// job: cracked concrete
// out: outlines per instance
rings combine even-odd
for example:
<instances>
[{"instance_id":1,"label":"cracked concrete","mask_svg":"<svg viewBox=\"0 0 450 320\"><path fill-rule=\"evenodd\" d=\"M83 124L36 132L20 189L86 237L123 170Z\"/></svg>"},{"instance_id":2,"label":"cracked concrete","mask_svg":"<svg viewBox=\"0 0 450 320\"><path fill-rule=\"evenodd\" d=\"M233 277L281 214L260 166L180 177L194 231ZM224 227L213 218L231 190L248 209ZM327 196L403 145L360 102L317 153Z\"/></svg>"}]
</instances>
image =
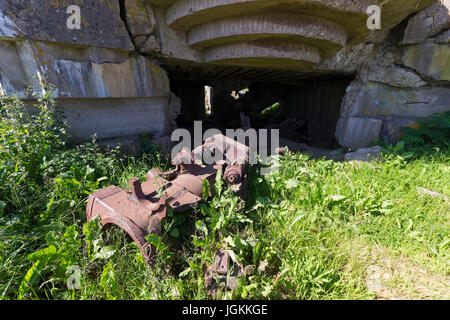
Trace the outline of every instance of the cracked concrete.
<instances>
[{"instance_id":1,"label":"cracked concrete","mask_svg":"<svg viewBox=\"0 0 450 320\"><path fill-rule=\"evenodd\" d=\"M171 110L171 97L169 80L164 70L151 60L139 54L131 32L147 32L124 23L124 1L115 0L93 1L81 6L81 30L70 30L66 28L66 7L55 1L36 4L20 0L0 3L0 17L9 17L0 19L0 80L3 94L16 94L27 99L31 98L25 90L30 84L36 92L43 92L47 86L51 87L57 103L63 110L70 126L69 132L75 141L90 140L92 135L96 134L98 139L113 139L139 135L144 132L155 137L167 135L173 128L173 122L176 116Z\"/></svg>"}]
</instances>

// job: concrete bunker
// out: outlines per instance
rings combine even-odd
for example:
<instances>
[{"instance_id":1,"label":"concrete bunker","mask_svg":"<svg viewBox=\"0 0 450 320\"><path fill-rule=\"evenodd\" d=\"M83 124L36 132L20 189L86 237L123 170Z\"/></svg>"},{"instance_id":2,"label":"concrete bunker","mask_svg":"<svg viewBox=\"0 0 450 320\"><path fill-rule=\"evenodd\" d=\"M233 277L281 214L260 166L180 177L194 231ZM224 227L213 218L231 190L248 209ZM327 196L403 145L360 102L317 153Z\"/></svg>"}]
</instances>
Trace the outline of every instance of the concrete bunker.
<instances>
[{"instance_id":1,"label":"concrete bunker","mask_svg":"<svg viewBox=\"0 0 450 320\"><path fill-rule=\"evenodd\" d=\"M388 143L394 143L400 139L399 129L449 109L448 65L443 57L448 57L448 3L434 0L379 1L383 13L381 30L367 29L368 7L378 1L284 0L148 0L92 1L83 5L83 29L64 32L67 16L59 6L47 1L30 12L27 0L0 2L0 95L15 94L24 99L31 99L25 90L31 82L37 93L43 91L42 78L53 85L56 102L65 110L74 140L81 141L90 140L94 133L101 142L131 141L146 133L154 142L169 145L171 132L178 127L190 127L195 120L203 120L205 129L242 127L239 111L244 110L251 119L250 124L253 128L280 126L282 136L315 146L331 148L341 147L354 150L374 145L381 139ZM205 85L211 88L208 108L205 108ZM428 24L432 16L434 23Z\"/></svg>"}]
</instances>

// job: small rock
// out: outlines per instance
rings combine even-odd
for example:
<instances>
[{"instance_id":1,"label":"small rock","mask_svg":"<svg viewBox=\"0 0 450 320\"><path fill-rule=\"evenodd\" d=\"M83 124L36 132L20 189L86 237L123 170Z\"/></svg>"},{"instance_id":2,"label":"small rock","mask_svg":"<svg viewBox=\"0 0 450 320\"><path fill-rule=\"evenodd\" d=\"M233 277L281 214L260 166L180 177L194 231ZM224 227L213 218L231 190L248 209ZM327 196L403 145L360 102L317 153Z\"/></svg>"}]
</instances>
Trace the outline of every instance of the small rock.
<instances>
[{"instance_id":1,"label":"small rock","mask_svg":"<svg viewBox=\"0 0 450 320\"><path fill-rule=\"evenodd\" d=\"M380 154L382 150L383 149L379 146L375 146L375 147L359 149L355 152L345 154L345 161L368 161L376 159Z\"/></svg>"},{"instance_id":2,"label":"small rock","mask_svg":"<svg viewBox=\"0 0 450 320\"><path fill-rule=\"evenodd\" d=\"M449 199L448 197L437 192L432 191L421 187L418 187L417 192L418 190L419 195L424 196L430 196L434 198L443 198L447 201L449 201Z\"/></svg>"}]
</instances>

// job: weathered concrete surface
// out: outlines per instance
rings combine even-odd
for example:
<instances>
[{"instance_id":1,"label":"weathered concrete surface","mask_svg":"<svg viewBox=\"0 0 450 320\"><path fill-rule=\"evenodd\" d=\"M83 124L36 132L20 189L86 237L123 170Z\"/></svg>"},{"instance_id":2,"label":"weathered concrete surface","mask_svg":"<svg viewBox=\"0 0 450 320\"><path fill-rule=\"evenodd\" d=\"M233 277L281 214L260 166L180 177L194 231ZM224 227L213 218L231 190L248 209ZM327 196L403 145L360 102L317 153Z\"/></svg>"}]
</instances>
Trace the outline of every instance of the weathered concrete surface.
<instances>
[{"instance_id":1,"label":"weathered concrete surface","mask_svg":"<svg viewBox=\"0 0 450 320\"><path fill-rule=\"evenodd\" d=\"M136 52L135 40L128 31L144 37L143 45L149 46L148 41L154 31L154 22L144 10L146 5L143 1L131 0L124 2L126 11L122 9L119 0L100 0L96 1L76 0L70 3L66 1L0 1L0 94L16 94L23 98L31 98L30 92L41 93L51 89L58 105L63 108L70 127L69 132L75 141L90 140L95 133L99 139L112 139L138 135L145 132L157 137L166 135L177 126L174 121L179 111L179 103L176 98L171 96L169 82L166 72L150 60ZM77 4L81 10L81 30L68 30L66 22L70 15L66 12L68 5ZM122 19L122 15L131 21L126 24Z\"/></svg>"},{"instance_id":2,"label":"weathered concrete surface","mask_svg":"<svg viewBox=\"0 0 450 320\"><path fill-rule=\"evenodd\" d=\"M450 29L443 31L442 33L433 38L435 42L435 43L440 44L449 44L450 42Z\"/></svg>"},{"instance_id":3,"label":"weathered concrete surface","mask_svg":"<svg viewBox=\"0 0 450 320\"><path fill-rule=\"evenodd\" d=\"M113 0L85 1L87 0L68 1L52 0L47 1L37 0L0 1L0 38L6 38L36 40L62 43L76 45L111 48L131 51L133 47L124 24L120 17L119 1ZM81 30L68 30L67 21L70 15L66 12L68 5L80 5L81 11Z\"/></svg>"},{"instance_id":4,"label":"weathered concrete surface","mask_svg":"<svg viewBox=\"0 0 450 320\"><path fill-rule=\"evenodd\" d=\"M351 17L345 13L361 13L365 14L369 1L342 1L320 0L307 1L303 0L249 0L245 1L239 0L186 0L184 1L176 1L167 11L167 20L169 25L181 29L188 29L217 19L248 14L259 14L262 12L290 12L300 14L305 12L313 16L321 16L333 19L330 13L334 13L337 19L343 20L344 15L346 18Z\"/></svg>"},{"instance_id":5,"label":"weathered concrete surface","mask_svg":"<svg viewBox=\"0 0 450 320\"><path fill-rule=\"evenodd\" d=\"M54 44L42 42L30 41L13 42L9 41L0 41L0 78L3 84L3 94L19 94L24 97L26 96L25 89L27 85L32 84L36 91L43 91L43 80L53 86L55 98L114 98L163 97L168 96L170 91L168 78L163 70L143 57L99 48L82 48L64 47Z\"/></svg>"},{"instance_id":6,"label":"weathered concrete surface","mask_svg":"<svg viewBox=\"0 0 450 320\"><path fill-rule=\"evenodd\" d=\"M166 8L173 4L173 3L177 1L178 0L145 0L149 3L155 6L155 7Z\"/></svg>"},{"instance_id":7,"label":"weathered concrete surface","mask_svg":"<svg viewBox=\"0 0 450 320\"><path fill-rule=\"evenodd\" d=\"M361 88L357 97L353 104L346 105L342 113L351 117L356 116L360 117L367 116L378 118L386 116L402 116L406 115L417 118L426 118L435 113L447 111L449 107L450 95L450 88L436 87L410 88L403 88L401 89L379 83L369 82Z\"/></svg>"},{"instance_id":8,"label":"weathered concrete surface","mask_svg":"<svg viewBox=\"0 0 450 320\"><path fill-rule=\"evenodd\" d=\"M165 29L160 27L160 26L155 15L155 10L144 0L127 0L123 2L122 15L127 27L134 46L137 51L144 54L148 54L161 53L161 43L157 37L160 29Z\"/></svg>"},{"instance_id":9,"label":"weathered concrete surface","mask_svg":"<svg viewBox=\"0 0 450 320\"><path fill-rule=\"evenodd\" d=\"M342 49L335 57L331 58L320 64L318 68L332 68L336 70L351 71L357 73L357 78L349 87L341 109L341 117L337 125L336 137L341 145L354 149L361 147L360 141L352 140L353 135L367 142L375 137L383 140L388 143L395 143L401 138L400 128L406 126L414 126L418 120L424 120L433 114L450 110L450 54L448 42L449 35L448 24L448 1L436 1L434 5L419 13L406 22L406 30L402 33L393 34L383 45L373 45L369 47L362 45L354 51L362 55L344 54L352 50L347 48ZM381 123L381 132L378 126L362 133L354 120L355 117L376 120Z\"/></svg>"},{"instance_id":10,"label":"weathered concrete surface","mask_svg":"<svg viewBox=\"0 0 450 320\"><path fill-rule=\"evenodd\" d=\"M158 26L158 35L157 37L160 43L160 52L158 57L173 60L177 60L193 62L202 62L202 55L200 51L192 48L187 45L187 36L186 32L175 30L169 27L167 24L165 11L161 9L153 9L152 12Z\"/></svg>"},{"instance_id":11,"label":"weathered concrete surface","mask_svg":"<svg viewBox=\"0 0 450 320\"><path fill-rule=\"evenodd\" d=\"M252 14L259 14L265 12L286 12L298 14L305 14L317 17L322 17L339 24L351 32L351 41L359 42L370 33L365 26L367 18L366 12L368 5L379 4L383 12L383 28L387 29L397 24L413 12L419 11L432 4L434 0L424 0L420 1L408 0L400 2L396 0L369 1L365 0L361 1L307 0L249 0L245 1L239 0L185 0L181 1L168 1L167 18L168 24L175 28L186 30L205 23L224 18ZM152 0L147 0L152 4Z\"/></svg>"},{"instance_id":12,"label":"weathered concrete surface","mask_svg":"<svg viewBox=\"0 0 450 320\"><path fill-rule=\"evenodd\" d=\"M345 30L338 25L322 19L313 18L308 16L304 17L292 14L265 14L225 19L216 21L199 26L188 32L188 45L200 48L204 48L232 42L240 42L283 37L293 42L301 42L308 43L308 39L311 39L310 44L317 44L316 46L324 51L327 49L335 50L345 45L347 41L347 34Z\"/></svg>"},{"instance_id":13,"label":"weathered concrete surface","mask_svg":"<svg viewBox=\"0 0 450 320\"><path fill-rule=\"evenodd\" d=\"M351 46L347 46L335 53L335 55L331 57L325 59L315 66L315 69L319 71L336 71L346 73L357 73L359 68L369 59L373 59L374 52L377 45L370 43L364 43L359 45Z\"/></svg>"},{"instance_id":14,"label":"weathered concrete surface","mask_svg":"<svg viewBox=\"0 0 450 320\"><path fill-rule=\"evenodd\" d=\"M381 83L396 87L403 88L416 88L426 86L427 82L418 74L404 67L392 65L387 67L380 66L375 64L368 64L363 67L368 69L361 72L361 76L366 78L363 80L377 83Z\"/></svg>"},{"instance_id":15,"label":"weathered concrete surface","mask_svg":"<svg viewBox=\"0 0 450 320\"><path fill-rule=\"evenodd\" d=\"M421 44L410 46L406 49L401 62L406 66L415 70L427 78L438 81L450 81L450 45L437 45L433 42L429 41Z\"/></svg>"},{"instance_id":16,"label":"weathered concrete surface","mask_svg":"<svg viewBox=\"0 0 450 320\"><path fill-rule=\"evenodd\" d=\"M383 123L382 120L369 118L353 117L348 118L340 119L338 123L338 127L337 131L336 136L341 146L345 148L349 148L353 150L375 145L378 141L381 131Z\"/></svg>"},{"instance_id":17,"label":"weathered concrete surface","mask_svg":"<svg viewBox=\"0 0 450 320\"><path fill-rule=\"evenodd\" d=\"M250 49L253 41L271 40L281 48L289 42L293 42L316 48L321 52L321 60L332 58L341 47L345 48L373 39L381 41L387 37L391 28L412 13L417 12L432 4L434 0L406 0L400 5L394 0L371 1L297 0L183 0L173 1L147 0L147 10L156 17L158 27L156 38L162 43L160 48L152 41L144 51L149 54L160 55L165 61L177 59L182 63L210 63L210 54L202 54L203 48L208 48L216 53L222 49L228 49L227 45L247 43ZM238 54L243 58L224 59L223 62L241 66L254 67L256 60L266 68L291 68L292 64L280 65L279 60L273 58L273 48L267 50L267 59L257 60L262 57L259 51L257 57L250 57L254 49ZM370 31L367 27L367 6L378 3L382 8L382 31ZM311 64L299 60L297 65L309 69Z\"/></svg>"},{"instance_id":18,"label":"weathered concrete surface","mask_svg":"<svg viewBox=\"0 0 450 320\"><path fill-rule=\"evenodd\" d=\"M154 24L154 18L151 17L151 12L148 11L144 0L128 0L124 2L125 16L128 28L131 34L135 37L140 36L144 36L153 34L156 26Z\"/></svg>"},{"instance_id":19,"label":"weathered concrete surface","mask_svg":"<svg viewBox=\"0 0 450 320\"><path fill-rule=\"evenodd\" d=\"M345 161L364 161L362 162L373 160L377 158L380 154L382 150L383 149L379 146L373 146L375 147L358 149L358 150L354 152L348 153L345 156Z\"/></svg>"},{"instance_id":20,"label":"weathered concrete surface","mask_svg":"<svg viewBox=\"0 0 450 320\"><path fill-rule=\"evenodd\" d=\"M431 5L436 1L434 0L424 0L420 1L414 0L404 0L400 1L396 0L380 0L378 4L382 6L381 7L383 13L382 22L382 28L388 29L396 25L402 21L414 12L418 12L425 9Z\"/></svg>"},{"instance_id":21,"label":"weathered concrete surface","mask_svg":"<svg viewBox=\"0 0 450 320\"><path fill-rule=\"evenodd\" d=\"M57 104L62 107L70 125L69 133L75 141L81 141L90 140L94 133L100 139L109 139L121 137L137 136L145 132L156 136L160 136L168 133L168 129L166 125L166 116L165 109L167 105L166 98L145 98L125 99L58 99Z\"/></svg>"},{"instance_id":22,"label":"weathered concrete surface","mask_svg":"<svg viewBox=\"0 0 450 320\"><path fill-rule=\"evenodd\" d=\"M259 67L269 64L274 67L281 68L297 68L305 70L311 69L312 65L320 61L320 51L314 48L298 44L292 44L288 43L283 45L276 45L267 41L256 41L251 43L242 42L215 47L205 50L204 57L206 62L211 62L232 65L237 65Z\"/></svg>"},{"instance_id":23,"label":"weathered concrete surface","mask_svg":"<svg viewBox=\"0 0 450 320\"><path fill-rule=\"evenodd\" d=\"M367 33L367 28L356 28L356 26L364 25L367 18L364 10L367 6L359 2L342 6L334 2L325 0L307 1L270 1L252 0L248 1L222 0L205 1L201 0L192 1L177 1L167 8L166 19L166 25L162 23L163 29L178 30L171 33L161 31L167 34L160 37L167 51L173 52L180 51L174 42L182 43L186 34L188 47L201 54L199 49L208 48L216 54L221 50L226 50L233 44L248 43L249 52L243 52L245 46L241 45L241 53L232 59L222 61L235 65L254 67L257 60L266 67L279 68L290 68L292 64L280 65L280 61L274 57L274 45L278 44L281 51L289 43L296 43L315 48L325 57L330 56L347 43L348 37L352 42L356 39L362 40ZM262 40L272 40L272 47L267 49L266 59L261 60L257 59L262 57L259 49L255 58L250 55L255 52L252 42ZM199 62L210 62L211 53L207 53L192 61ZM303 65L309 70L311 60L298 60L297 67ZM183 51L178 57L184 59L190 59ZM173 45L175 50L168 49ZM190 54L196 58L198 54Z\"/></svg>"},{"instance_id":24,"label":"weathered concrete surface","mask_svg":"<svg viewBox=\"0 0 450 320\"><path fill-rule=\"evenodd\" d=\"M54 92L57 105L62 108L70 126L69 133L75 141L90 140L95 133L99 139L108 139L120 137L134 136L146 132L156 137L168 134L174 127L173 122L177 115L176 98L170 99L169 81L164 71L141 56L96 48L81 48L61 47L54 44L32 41L13 42L9 41L0 41L0 94L18 94L24 98L28 98L27 85L31 83L35 93L43 92L50 86Z\"/></svg>"},{"instance_id":25,"label":"weathered concrete surface","mask_svg":"<svg viewBox=\"0 0 450 320\"><path fill-rule=\"evenodd\" d=\"M400 88L380 83L370 82L363 84L355 81L351 86L342 107L340 119L337 126L336 137L342 146L354 149L370 146L371 143L375 143L378 138L382 138L386 143L394 143L400 139L399 128L413 124L419 120L424 120L433 114L450 110L450 88L442 87ZM376 125L370 125L370 120L375 120ZM356 119L366 119L356 121Z\"/></svg>"},{"instance_id":26,"label":"weathered concrete surface","mask_svg":"<svg viewBox=\"0 0 450 320\"><path fill-rule=\"evenodd\" d=\"M366 25L367 16L366 9L374 1L294 0L183 0L176 1L148 0L128 0L124 1L108 0L88 1L80 0L73 2L81 7L82 21L82 30L66 30L67 9L68 3L54 0L41 4L35 0L31 1L20 0L15 2L1 3L0 8L0 32L3 37L20 38L94 47L104 47L130 51L136 50L149 55L159 55L163 58L199 63L206 60L198 48L224 44L221 39L225 39L226 44L248 42L269 37L277 40L281 47L289 40L321 50L322 58L327 58L344 45L360 43L371 34ZM383 10L383 22L387 29L412 13L420 10L431 4L431 0L408 0L399 5L397 0L378 1ZM243 56L243 64L248 60L250 52ZM268 59L264 67L279 67L278 64L270 66ZM285 35L292 35L290 40ZM30 10L33 6L38 9ZM267 58L273 58L268 54Z\"/></svg>"},{"instance_id":27,"label":"weathered concrete surface","mask_svg":"<svg viewBox=\"0 0 450 320\"><path fill-rule=\"evenodd\" d=\"M415 120L427 118L431 113L449 110L449 46L448 1L420 0L339 1L331 0L93 0L56 1L0 1L0 94L18 94L26 98L26 88L30 83L36 91L43 90L44 79L53 85L56 97L64 103L76 125L83 135L84 123L99 127L98 132L106 137L134 134L124 113L118 112L116 102L120 101L140 130L158 131L161 136L176 127L175 118L179 112L180 101L170 93L169 82L166 72L157 64L171 65L172 77L188 68L198 71L196 81L201 82L205 73L219 82L224 75L238 75L239 79L255 81L262 75L270 75L271 80L288 83L301 74L303 79L318 74L325 77L340 73L355 75L356 79L349 87L342 106L336 136L341 145L350 148L365 147L381 137L386 141L396 141L399 126L413 124ZM368 31L366 7L377 3L382 7L382 30ZM80 5L82 18L82 30L68 30L66 26L68 4ZM110 112L112 118L105 121L114 132L109 131L91 118L108 117L104 111ZM82 117L90 110L81 106L84 101L94 108L90 120ZM152 113L160 124L143 125ZM146 107L138 108L135 101L141 101ZM393 28L409 16L402 27ZM74 112L77 108L82 111L79 119ZM141 111L141 119L132 118Z\"/></svg>"}]
</instances>

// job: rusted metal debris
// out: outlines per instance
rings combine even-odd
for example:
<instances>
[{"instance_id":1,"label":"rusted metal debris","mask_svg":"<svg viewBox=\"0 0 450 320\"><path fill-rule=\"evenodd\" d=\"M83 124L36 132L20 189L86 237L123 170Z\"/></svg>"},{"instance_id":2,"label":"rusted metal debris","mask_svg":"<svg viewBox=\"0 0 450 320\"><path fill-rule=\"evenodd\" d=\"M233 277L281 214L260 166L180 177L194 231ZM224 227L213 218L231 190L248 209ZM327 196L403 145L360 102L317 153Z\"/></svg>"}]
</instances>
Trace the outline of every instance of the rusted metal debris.
<instances>
[{"instance_id":1,"label":"rusted metal debris","mask_svg":"<svg viewBox=\"0 0 450 320\"><path fill-rule=\"evenodd\" d=\"M116 186L111 186L90 195L86 210L88 222L99 216L102 226L110 224L118 226L127 232L136 243L147 262L152 263L152 247L146 239L146 235L153 234L161 235L161 223L166 216L169 205L176 211L185 211L201 201L203 193L203 181L208 180L212 192L216 176L219 169L223 174L223 178L228 181L239 196L245 197L246 181L246 171L249 155L248 147L222 135L217 135L207 140L204 145L200 146L191 152L186 149L182 150L171 163L177 167L171 172L161 172L154 168L147 173L145 182L141 183L140 179L134 178L130 180L130 193ZM220 159L209 165L201 165L201 159L207 158L212 159ZM226 268L223 262L218 270L219 274L226 273Z\"/></svg>"}]
</instances>

